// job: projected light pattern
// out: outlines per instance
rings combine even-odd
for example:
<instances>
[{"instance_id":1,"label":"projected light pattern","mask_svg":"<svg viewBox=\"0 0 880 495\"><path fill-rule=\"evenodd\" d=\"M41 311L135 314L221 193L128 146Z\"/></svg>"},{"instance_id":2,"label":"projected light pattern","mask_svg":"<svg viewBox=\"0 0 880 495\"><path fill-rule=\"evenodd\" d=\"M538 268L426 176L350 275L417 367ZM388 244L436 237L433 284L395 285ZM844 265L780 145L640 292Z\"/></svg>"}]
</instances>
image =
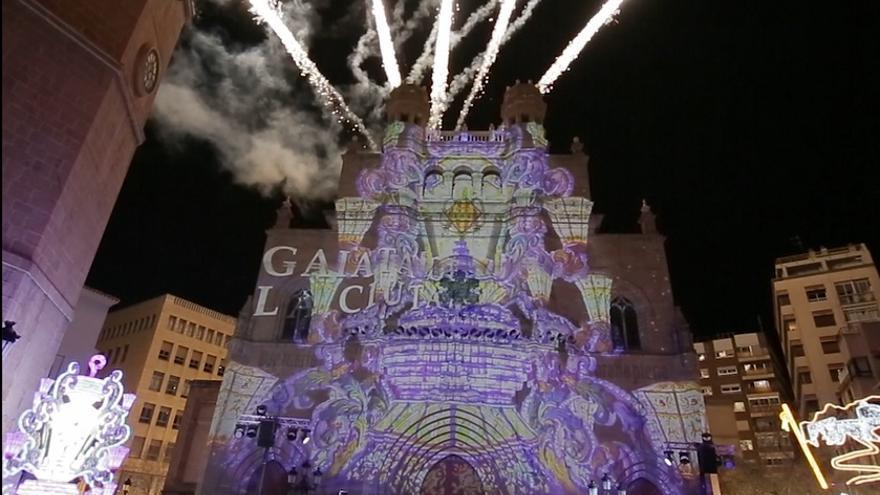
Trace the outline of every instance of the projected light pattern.
<instances>
[{"instance_id":1,"label":"projected light pattern","mask_svg":"<svg viewBox=\"0 0 880 495\"><path fill-rule=\"evenodd\" d=\"M218 401L214 433L222 466L215 470L217 487L241 492L260 455L246 439L233 438L236 420L264 403L273 414L306 416L313 439L303 451L283 446L272 452L287 465L305 455L325 473L325 482L356 493L432 494L455 472L463 473L461 481L487 494L586 493L590 482L609 472L622 481L647 480L665 494L691 494L679 472L663 464L663 451L669 442L698 442L705 427L702 394L695 381L643 380L630 391L601 376L600 368L614 367L623 356L609 346L610 300L616 284L610 276L592 270L588 256L590 199L574 196L575 179L569 170L549 166L543 128L535 122L492 130L479 140L465 132L449 138L409 123L395 122L387 127L380 165L362 170L355 183L359 196L337 200L339 254L334 265L314 255L291 273L300 288L306 282L314 295L310 346L296 346L295 366L285 368L287 356L272 358L265 369L231 362ZM564 285L574 297L570 304L584 304L579 320L552 311L553 293ZM367 306L348 312L348 291L353 287L363 291ZM546 240L553 236L556 248L549 250Z\"/></svg>"},{"instance_id":2,"label":"projected light pattern","mask_svg":"<svg viewBox=\"0 0 880 495\"><path fill-rule=\"evenodd\" d=\"M121 370L113 370L106 379L95 378L95 374L107 363L103 355L96 355L89 360L90 375L80 375L79 364L74 362L56 380L44 378L34 397L34 405L19 417L19 432L9 432L4 447L3 476L3 493L80 493L74 480L81 479L91 488L90 493L114 494L115 486L113 472L120 467L128 452L122 444L129 438L130 428L125 421L136 396L123 393ZM19 486L14 480L21 473L28 473Z\"/></svg>"}]
</instances>

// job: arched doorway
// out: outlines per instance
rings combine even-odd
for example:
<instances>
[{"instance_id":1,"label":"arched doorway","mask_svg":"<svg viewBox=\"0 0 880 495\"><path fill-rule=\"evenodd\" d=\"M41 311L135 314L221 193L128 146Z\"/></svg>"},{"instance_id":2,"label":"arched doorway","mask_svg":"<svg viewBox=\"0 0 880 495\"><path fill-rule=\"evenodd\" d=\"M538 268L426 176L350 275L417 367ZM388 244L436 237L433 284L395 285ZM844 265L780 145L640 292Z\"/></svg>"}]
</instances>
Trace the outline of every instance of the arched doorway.
<instances>
[{"instance_id":1,"label":"arched doorway","mask_svg":"<svg viewBox=\"0 0 880 495\"><path fill-rule=\"evenodd\" d=\"M456 455L449 455L439 461L429 470L422 484L421 495L484 495L482 483L475 469L463 459Z\"/></svg>"},{"instance_id":2,"label":"arched doorway","mask_svg":"<svg viewBox=\"0 0 880 495\"><path fill-rule=\"evenodd\" d=\"M262 466L259 465L248 481L247 490L246 494L263 495L287 495L289 488L287 482L287 472L282 464L277 461L269 461L266 466L266 473L262 493L259 490Z\"/></svg>"},{"instance_id":3,"label":"arched doorway","mask_svg":"<svg viewBox=\"0 0 880 495\"><path fill-rule=\"evenodd\" d=\"M626 495L663 495L661 491L651 482L643 478L639 478L628 485Z\"/></svg>"}]
</instances>

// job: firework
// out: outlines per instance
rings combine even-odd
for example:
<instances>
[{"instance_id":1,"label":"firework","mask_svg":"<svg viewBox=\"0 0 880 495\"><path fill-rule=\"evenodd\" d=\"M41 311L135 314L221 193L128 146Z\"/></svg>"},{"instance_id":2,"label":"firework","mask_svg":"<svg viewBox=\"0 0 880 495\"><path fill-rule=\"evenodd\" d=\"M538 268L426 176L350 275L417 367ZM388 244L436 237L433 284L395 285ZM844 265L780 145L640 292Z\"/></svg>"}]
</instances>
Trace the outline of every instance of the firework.
<instances>
[{"instance_id":1,"label":"firework","mask_svg":"<svg viewBox=\"0 0 880 495\"><path fill-rule=\"evenodd\" d=\"M447 81L449 69L449 61L450 39L453 14L453 0L442 0L438 16L437 37L435 47L435 56L432 74L431 103L431 113L428 127L439 128L442 122L442 108L446 100Z\"/></svg>"},{"instance_id":2,"label":"firework","mask_svg":"<svg viewBox=\"0 0 880 495\"><path fill-rule=\"evenodd\" d=\"M396 59L394 45L391 38L390 28L387 22L384 6L382 0L372 0L372 9L376 30L379 38L380 50L384 67L389 84L393 89L401 84L401 80L400 71Z\"/></svg>"},{"instance_id":3,"label":"firework","mask_svg":"<svg viewBox=\"0 0 880 495\"><path fill-rule=\"evenodd\" d=\"M350 110L339 93L320 72L310 59L302 46L283 22L279 13L268 0L249 0L251 6L250 10L257 18L261 22L269 26L281 41L301 72L301 75L305 76L320 100L328 107L333 115L346 127L365 136L371 149L377 149L377 145L370 135L361 119Z\"/></svg>"},{"instance_id":4,"label":"firework","mask_svg":"<svg viewBox=\"0 0 880 495\"><path fill-rule=\"evenodd\" d=\"M617 13L620 6L624 0L608 0L601 8L599 12L588 21L586 25L568 45L561 54L541 78L538 83L539 90L543 93L548 93L556 79L567 70L571 63L575 60L586 45L600 28L612 20Z\"/></svg>"},{"instance_id":5,"label":"firework","mask_svg":"<svg viewBox=\"0 0 880 495\"><path fill-rule=\"evenodd\" d=\"M467 116L469 110L476 96L481 92L489 71L496 58L507 31L508 25L515 6L515 0L502 0L499 14L492 32L489 44L482 59L480 67L470 92L465 101L455 128L461 128Z\"/></svg>"}]
</instances>

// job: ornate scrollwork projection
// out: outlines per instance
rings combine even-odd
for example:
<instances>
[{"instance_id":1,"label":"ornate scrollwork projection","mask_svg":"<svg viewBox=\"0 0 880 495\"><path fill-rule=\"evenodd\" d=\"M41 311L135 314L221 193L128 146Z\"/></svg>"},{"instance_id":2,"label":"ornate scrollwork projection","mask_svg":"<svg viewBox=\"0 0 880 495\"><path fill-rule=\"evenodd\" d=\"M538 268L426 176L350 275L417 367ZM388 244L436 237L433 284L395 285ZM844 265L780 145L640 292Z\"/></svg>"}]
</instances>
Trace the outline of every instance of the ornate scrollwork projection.
<instances>
[{"instance_id":1,"label":"ornate scrollwork projection","mask_svg":"<svg viewBox=\"0 0 880 495\"><path fill-rule=\"evenodd\" d=\"M106 379L94 378L94 374L107 362L103 356L94 356L90 362L91 376L80 375L79 363L71 363L66 370L57 380L43 379L40 389L35 395L33 407L25 411L19 418L20 432L11 432L7 447L18 447L13 450L5 449L3 466L4 492L9 488L4 481L24 471L36 478L24 480L20 488L29 490L33 493L61 490L71 489L76 494L76 485L64 485L79 478L95 489L110 487L113 483L113 470L119 467L129 449L121 446L130 436L130 428L125 421L135 398L134 394L123 394L122 372L114 369Z\"/></svg>"},{"instance_id":2,"label":"ornate scrollwork projection","mask_svg":"<svg viewBox=\"0 0 880 495\"><path fill-rule=\"evenodd\" d=\"M564 245L583 243L587 242L589 230L589 219L593 203L585 198L579 197L568 197L551 200L544 203L545 208L551 216L553 228L562 241Z\"/></svg>"},{"instance_id":3,"label":"ornate scrollwork projection","mask_svg":"<svg viewBox=\"0 0 880 495\"><path fill-rule=\"evenodd\" d=\"M320 315L328 312L332 303L337 290L344 277L336 273L322 274L315 273L309 276L310 283L310 287L313 298L312 315Z\"/></svg>"},{"instance_id":4,"label":"ornate scrollwork projection","mask_svg":"<svg viewBox=\"0 0 880 495\"><path fill-rule=\"evenodd\" d=\"M352 197L347 197L336 200L336 208L338 223L338 238L341 246L351 248L358 246L361 242L365 234L373 222L374 214L380 203L367 199Z\"/></svg>"},{"instance_id":5,"label":"ornate scrollwork projection","mask_svg":"<svg viewBox=\"0 0 880 495\"><path fill-rule=\"evenodd\" d=\"M610 308L611 294L613 279L605 275L594 273L574 281L580 292L591 322L610 324Z\"/></svg>"}]
</instances>

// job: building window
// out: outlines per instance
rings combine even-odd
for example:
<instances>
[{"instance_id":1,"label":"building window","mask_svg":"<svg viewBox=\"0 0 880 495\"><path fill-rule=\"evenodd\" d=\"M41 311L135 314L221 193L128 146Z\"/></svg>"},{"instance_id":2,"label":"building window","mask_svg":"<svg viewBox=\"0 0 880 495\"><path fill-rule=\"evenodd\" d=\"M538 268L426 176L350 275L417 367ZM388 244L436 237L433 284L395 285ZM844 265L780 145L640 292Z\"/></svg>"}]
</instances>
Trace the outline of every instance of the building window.
<instances>
[{"instance_id":1,"label":"building window","mask_svg":"<svg viewBox=\"0 0 880 495\"><path fill-rule=\"evenodd\" d=\"M806 295L809 302L818 302L827 300L826 288L823 286L814 286L805 288Z\"/></svg>"},{"instance_id":2,"label":"building window","mask_svg":"<svg viewBox=\"0 0 880 495\"><path fill-rule=\"evenodd\" d=\"M872 305L868 306L855 308L850 308L844 309L845 320L849 322L873 321L880 320L880 314L877 305Z\"/></svg>"},{"instance_id":3,"label":"building window","mask_svg":"<svg viewBox=\"0 0 880 495\"><path fill-rule=\"evenodd\" d=\"M146 439L143 437L138 436L134 436L131 443L129 455L130 458L134 458L136 459L141 457Z\"/></svg>"},{"instance_id":4,"label":"building window","mask_svg":"<svg viewBox=\"0 0 880 495\"><path fill-rule=\"evenodd\" d=\"M715 357L720 359L721 358L725 358L734 357L735 355L734 351L732 350L720 350L715 352Z\"/></svg>"},{"instance_id":5,"label":"building window","mask_svg":"<svg viewBox=\"0 0 880 495\"><path fill-rule=\"evenodd\" d=\"M215 337L214 344L218 346L222 346L223 344L223 338L224 334L218 331Z\"/></svg>"},{"instance_id":6,"label":"building window","mask_svg":"<svg viewBox=\"0 0 880 495\"><path fill-rule=\"evenodd\" d=\"M804 348L802 344L798 342L797 344L793 342L791 345L791 355L794 357L801 357L805 356L804 352Z\"/></svg>"},{"instance_id":7,"label":"building window","mask_svg":"<svg viewBox=\"0 0 880 495\"><path fill-rule=\"evenodd\" d=\"M218 367L217 371L217 375L222 377L224 375L226 367L225 365L225 361L224 359Z\"/></svg>"},{"instance_id":8,"label":"building window","mask_svg":"<svg viewBox=\"0 0 880 495\"><path fill-rule=\"evenodd\" d=\"M177 333L182 334L184 333L187 321L183 319L178 319L177 323L176 328Z\"/></svg>"},{"instance_id":9,"label":"building window","mask_svg":"<svg viewBox=\"0 0 880 495\"><path fill-rule=\"evenodd\" d=\"M790 298L788 293L782 292L784 293L780 293L777 297L777 302L779 307L791 305L790 304Z\"/></svg>"},{"instance_id":10,"label":"building window","mask_svg":"<svg viewBox=\"0 0 880 495\"><path fill-rule=\"evenodd\" d=\"M284 321L284 325L282 335L282 340L288 341L307 342L313 303L312 293L308 290L304 289L296 292L289 302L287 314Z\"/></svg>"},{"instance_id":11,"label":"building window","mask_svg":"<svg viewBox=\"0 0 880 495\"><path fill-rule=\"evenodd\" d=\"M183 388L181 392L181 397L183 398L187 398L189 394L192 381L193 380L188 380L188 379L184 381Z\"/></svg>"},{"instance_id":12,"label":"building window","mask_svg":"<svg viewBox=\"0 0 880 495\"><path fill-rule=\"evenodd\" d=\"M189 351L189 347L178 346L177 352L174 359L174 364L181 365L185 363L187 355Z\"/></svg>"},{"instance_id":13,"label":"building window","mask_svg":"<svg viewBox=\"0 0 880 495\"><path fill-rule=\"evenodd\" d=\"M159 360L169 361L170 357L173 347L173 342L163 341L160 348L158 356Z\"/></svg>"},{"instance_id":14,"label":"building window","mask_svg":"<svg viewBox=\"0 0 880 495\"><path fill-rule=\"evenodd\" d=\"M214 341L214 337L215 333L213 329L208 329L207 332L206 342L211 343L215 342Z\"/></svg>"},{"instance_id":15,"label":"building window","mask_svg":"<svg viewBox=\"0 0 880 495\"><path fill-rule=\"evenodd\" d=\"M180 422L181 424L183 414L182 411L177 411L174 416L174 418L172 424L172 429L176 430L180 428Z\"/></svg>"},{"instance_id":16,"label":"building window","mask_svg":"<svg viewBox=\"0 0 880 495\"><path fill-rule=\"evenodd\" d=\"M748 420L737 420L736 422L737 430L740 431L750 431L751 429L750 425Z\"/></svg>"},{"instance_id":17,"label":"building window","mask_svg":"<svg viewBox=\"0 0 880 495\"><path fill-rule=\"evenodd\" d=\"M724 367L719 367L717 370L717 374L720 376L737 375L738 371L736 366L728 366Z\"/></svg>"},{"instance_id":18,"label":"building window","mask_svg":"<svg viewBox=\"0 0 880 495\"><path fill-rule=\"evenodd\" d=\"M145 455L144 458L148 460L158 460L161 451L162 441L153 439L150 442Z\"/></svg>"},{"instance_id":19,"label":"building window","mask_svg":"<svg viewBox=\"0 0 880 495\"><path fill-rule=\"evenodd\" d=\"M142 423L148 424L152 422L152 420L155 408L155 404L149 403L145 403L142 408L140 413L139 422Z\"/></svg>"},{"instance_id":20,"label":"building window","mask_svg":"<svg viewBox=\"0 0 880 495\"><path fill-rule=\"evenodd\" d=\"M175 445L174 443L170 443L166 446L164 459L167 463L168 462L170 461L174 451Z\"/></svg>"},{"instance_id":21,"label":"building window","mask_svg":"<svg viewBox=\"0 0 880 495\"><path fill-rule=\"evenodd\" d=\"M171 408L162 406L159 410L157 416L156 422L156 426L161 427L167 427L169 422L171 413Z\"/></svg>"},{"instance_id":22,"label":"building window","mask_svg":"<svg viewBox=\"0 0 880 495\"><path fill-rule=\"evenodd\" d=\"M858 377L871 377L871 372L870 363L867 357L855 357L848 362L848 367L850 375Z\"/></svg>"},{"instance_id":23,"label":"building window","mask_svg":"<svg viewBox=\"0 0 880 495\"><path fill-rule=\"evenodd\" d=\"M830 311L823 311L819 312L814 312L813 315L814 323L816 327L823 327L834 326L836 323L833 313Z\"/></svg>"},{"instance_id":24,"label":"building window","mask_svg":"<svg viewBox=\"0 0 880 495\"><path fill-rule=\"evenodd\" d=\"M615 297L611 304L611 309L610 313L611 321L612 340L616 349L635 350L641 349L639 328L637 314L632 303L628 299L620 297Z\"/></svg>"},{"instance_id":25,"label":"building window","mask_svg":"<svg viewBox=\"0 0 880 495\"><path fill-rule=\"evenodd\" d=\"M779 431L779 427L777 426L775 421L771 415L767 417L762 417L754 418L754 423L755 431L762 432L774 432Z\"/></svg>"},{"instance_id":26,"label":"building window","mask_svg":"<svg viewBox=\"0 0 880 495\"><path fill-rule=\"evenodd\" d=\"M766 457L768 458L763 458L764 464L767 466L778 466L783 465L785 464L785 460L784 458L774 457Z\"/></svg>"},{"instance_id":27,"label":"building window","mask_svg":"<svg viewBox=\"0 0 880 495\"><path fill-rule=\"evenodd\" d=\"M188 322L187 327L187 331L186 335L189 337L194 337L196 332L196 324L193 322Z\"/></svg>"},{"instance_id":28,"label":"building window","mask_svg":"<svg viewBox=\"0 0 880 495\"><path fill-rule=\"evenodd\" d=\"M740 440L739 442L741 450L744 451L751 451L755 449L751 440Z\"/></svg>"},{"instance_id":29,"label":"building window","mask_svg":"<svg viewBox=\"0 0 880 495\"><path fill-rule=\"evenodd\" d=\"M704 396L709 396L713 395L713 390L711 386L702 386L702 392Z\"/></svg>"},{"instance_id":30,"label":"building window","mask_svg":"<svg viewBox=\"0 0 880 495\"><path fill-rule=\"evenodd\" d=\"M747 363L743 365L745 374L757 374L770 373L771 371L770 366L768 362L758 362L754 363Z\"/></svg>"},{"instance_id":31,"label":"building window","mask_svg":"<svg viewBox=\"0 0 880 495\"><path fill-rule=\"evenodd\" d=\"M821 342L821 346L824 354L840 353L840 348L838 340L826 340Z\"/></svg>"},{"instance_id":32,"label":"building window","mask_svg":"<svg viewBox=\"0 0 880 495\"><path fill-rule=\"evenodd\" d=\"M154 371L148 388L152 391L160 391L162 384L164 380L165 374L161 372Z\"/></svg>"},{"instance_id":33,"label":"building window","mask_svg":"<svg viewBox=\"0 0 880 495\"><path fill-rule=\"evenodd\" d=\"M829 364L828 367L832 382L839 382L842 378L841 374L845 369L844 365L838 364Z\"/></svg>"},{"instance_id":34,"label":"building window","mask_svg":"<svg viewBox=\"0 0 880 495\"><path fill-rule=\"evenodd\" d=\"M770 384L769 380L755 380L751 385L751 391L756 392L766 392L771 390Z\"/></svg>"},{"instance_id":35,"label":"building window","mask_svg":"<svg viewBox=\"0 0 880 495\"><path fill-rule=\"evenodd\" d=\"M193 350L190 360L189 367L193 369L199 369L201 362L203 354L202 352Z\"/></svg>"},{"instance_id":36,"label":"building window","mask_svg":"<svg viewBox=\"0 0 880 495\"><path fill-rule=\"evenodd\" d=\"M698 361L700 361L701 362L706 360L706 354L704 353L698 353L697 355Z\"/></svg>"},{"instance_id":37,"label":"building window","mask_svg":"<svg viewBox=\"0 0 880 495\"><path fill-rule=\"evenodd\" d=\"M733 394L741 392L741 384L728 384L726 385L721 385L720 389L722 394Z\"/></svg>"},{"instance_id":38,"label":"building window","mask_svg":"<svg viewBox=\"0 0 880 495\"><path fill-rule=\"evenodd\" d=\"M854 304L873 301L874 299L869 280L866 278L864 279L858 279L835 284L835 288L841 304Z\"/></svg>"},{"instance_id":39,"label":"building window","mask_svg":"<svg viewBox=\"0 0 880 495\"><path fill-rule=\"evenodd\" d=\"M746 411L745 407L745 403L742 401L738 401L734 402L734 412L744 412Z\"/></svg>"},{"instance_id":40,"label":"building window","mask_svg":"<svg viewBox=\"0 0 880 495\"><path fill-rule=\"evenodd\" d=\"M200 341L205 339L206 327L200 325L198 328L198 332L197 337Z\"/></svg>"},{"instance_id":41,"label":"building window","mask_svg":"<svg viewBox=\"0 0 880 495\"><path fill-rule=\"evenodd\" d=\"M737 355L744 357L749 357L755 355L755 349L751 345L747 346L737 346L736 351Z\"/></svg>"},{"instance_id":42,"label":"building window","mask_svg":"<svg viewBox=\"0 0 880 495\"><path fill-rule=\"evenodd\" d=\"M208 373L213 373L215 364L216 364L216 356L208 355L207 356L202 370Z\"/></svg>"},{"instance_id":43,"label":"building window","mask_svg":"<svg viewBox=\"0 0 880 495\"><path fill-rule=\"evenodd\" d=\"M796 331L797 327L795 318L791 317L788 317L783 320L782 327L788 332Z\"/></svg>"},{"instance_id":44,"label":"building window","mask_svg":"<svg viewBox=\"0 0 880 495\"><path fill-rule=\"evenodd\" d=\"M179 385L180 381L180 377L175 376L171 375L169 378L166 388L166 394L171 395L176 395Z\"/></svg>"},{"instance_id":45,"label":"building window","mask_svg":"<svg viewBox=\"0 0 880 495\"><path fill-rule=\"evenodd\" d=\"M710 373L709 369L703 368L701 368L700 371L700 377L703 378L710 378Z\"/></svg>"},{"instance_id":46,"label":"building window","mask_svg":"<svg viewBox=\"0 0 880 495\"><path fill-rule=\"evenodd\" d=\"M808 384L812 383L812 380L810 371L799 371L797 377L798 383L801 384Z\"/></svg>"}]
</instances>

